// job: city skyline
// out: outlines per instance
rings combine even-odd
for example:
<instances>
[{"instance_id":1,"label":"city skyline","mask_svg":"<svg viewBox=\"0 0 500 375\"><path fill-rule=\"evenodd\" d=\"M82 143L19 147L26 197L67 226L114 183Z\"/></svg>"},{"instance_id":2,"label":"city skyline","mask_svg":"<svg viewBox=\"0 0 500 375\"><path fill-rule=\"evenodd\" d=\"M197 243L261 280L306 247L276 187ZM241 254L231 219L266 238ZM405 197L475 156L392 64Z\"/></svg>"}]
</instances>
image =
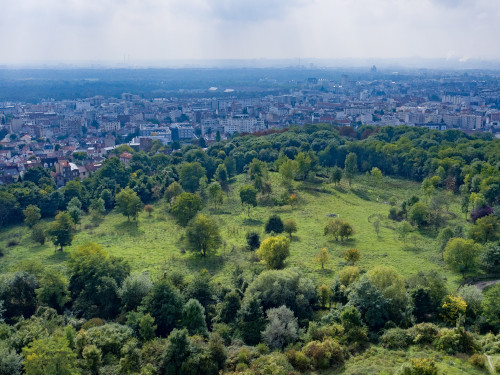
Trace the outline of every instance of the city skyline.
<instances>
[{"instance_id":1,"label":"city skyline","mask_svg":"<svg viewBox=\"0 0 500 375\"><path fill-rule=\"evenodd\" d=\"M0 19L5 31L0 35L0 47L4 52L0 58L1 65L70 64L88 65L99 64L122 64L127 66L168 65L177 66L227 60L240 61L250 60L307 62L312 60L350 63L348 59L365 62L393 59L428 61L435 59L466 64L471 61L500 61L500 52L493 47L500 32L500 25L496 21L500 15L500 3L486 0L467 1L461 0L423 0L416 5L412 0L362 0L269 1L191 0L103 1L22 0L4 4Z\"/></svg>"}]
</instances>

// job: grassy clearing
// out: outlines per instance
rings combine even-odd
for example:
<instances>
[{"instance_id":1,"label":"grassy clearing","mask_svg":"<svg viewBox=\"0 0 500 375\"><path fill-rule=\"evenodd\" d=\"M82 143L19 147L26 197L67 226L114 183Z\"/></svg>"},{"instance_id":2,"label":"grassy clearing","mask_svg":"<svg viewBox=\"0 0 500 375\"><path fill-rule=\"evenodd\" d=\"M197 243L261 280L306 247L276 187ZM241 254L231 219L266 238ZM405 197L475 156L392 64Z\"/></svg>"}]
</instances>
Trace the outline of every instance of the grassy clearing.
<instances>
[{"instance_id":1,"label":"grassy clearing","mask_svg":"<svg viewBox=\"0 0 500 375\"><path fill-rule=\"evenodd\" d=\"M368 375L369 374L393 374L405 363L409 362L411 358L428 358L434 360L439 374L455 375L466 374L485 374L489 371L476 368L469 363L467 356L450 356L443 353L435 351L429 348L412 347L405 351L401 350L390 350L376 346L372 346L365 352L348 360L343 368L332 372L325 372L324 374Z\"/></svg>"},{"instance_id":2,"label":"grassy clearing","mask_svg":"<svg viewBox=\"0 0 500 375\"><path fill-rule=\"evenodd\" d=\"M298 268L311 277L318 283L331 283L337 271L345 265L343 254L348 248L357 247L361 253L360 268L367 270L378 264L391 265L406 277L423 270L435 269L447 276L450 286L456 286L461 277L452 273L443 265L433 233L417 232L415 243L401 241L395 231L397 223L386 219L390 206L387 202L392 195L400 201L419 193L419 184L409 181L385 177L381 185L377 186L368 177L359 176L349 188L345 182L338 186L326 183L316 184L305 182L295 182L294 189L299 198L295 208L289 205L280 207L260 206L251 209L249 218L246 209L240 203L238 189L245 182L245 176L241 175L235 178L228 196L224 196L224 204L215 211L209 201L203 211L213 216L219 223L224 243L215 256L206 258L183 251L183 229L178 226L168 213L168 208L165 203L156 204L151 218L145 212L139 216L139 225L112 211L99 223L91 223L90 217L84 217L71 246L60 252L55 252L51 243L38 247L29 239L29 230L23 225L0 230L0 249L4 249L5 255L0 258L0 272L7 272L18 268L20 262L30 259L39 261L44 265L65 269L65 261L76 246L91 241L99 243L109 254L127 258L135 271L146 271L156 276L172 270L179 270L191 273L206 267L220 282L227 279L238 263L248 274L262 266L255 262L255 256L244 249L246 232L253 230L261 233L261 240L265 235L263 229L265 222L272 213L279 214L283 219L294 218L298 225L298 231L293 236L288 266ZM323 235L323 229L330 219L327 214L335 214L351 223L356 234L343 244ZM314 258L321 247L327 247L332 260L323 271ZM374 214L380 214L383 218L379 237L368 217ZM279 183L279 175L271 174L274 189L272 196L279 197L284 190ZM455 201L450 210L457 216L453 221L462 220L458 205ZM19 243L8 248L7 243L13 239Z\"/></svg>"}]
</instances>

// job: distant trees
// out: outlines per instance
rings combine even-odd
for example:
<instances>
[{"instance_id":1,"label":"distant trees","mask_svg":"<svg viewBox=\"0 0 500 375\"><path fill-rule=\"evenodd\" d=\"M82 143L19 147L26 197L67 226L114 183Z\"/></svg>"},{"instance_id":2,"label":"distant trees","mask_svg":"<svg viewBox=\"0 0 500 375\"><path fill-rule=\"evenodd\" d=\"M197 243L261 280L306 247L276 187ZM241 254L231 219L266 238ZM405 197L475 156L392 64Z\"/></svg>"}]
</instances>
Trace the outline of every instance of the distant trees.
<instances>
[{"instance_id":1,"label":"distant trees","mask_svg":"<svg viewBox=\"0 0 500 375\"><path fill-rule=\"evenodd\" d=\"M200 213L189 225L186 230L186 244L189 251L198 252L204 257L208 254L216 251L216 250L220 245L222 241L220 236L218 227L212 219Z\"/></svg>"},{"instance_id":2,"label":"distant trees","mask_svg":"<svg viewBox=\"0 0 500 375\"><path fill-rule=\"evenodd\" d=\"M262 242L260 247L257 252L257 256L265 263L268 268L273 269L280 269L284 267L284 263L285 259L289 256L289 246L290 244L289 239L283 236L276 236L274 237L270 237L266 239Z\"/></svg>"},{"instance_id":3,"label":"distant trees","mask_svg":"<svg viewBox=\"0 0 500 375\"><path fill-rule=\"evenodd\" d=\"M171 207L170 211L174 217L177 221L180 226L186 226L191 219L195 217L197 213L202 207L202 201L200 197L196 194L190 193L181 193L177 198L175 202Z\"/></svg>"},{"instance_id":4,"label":"distant trees","mask_svg":"<svg viewBox=\"0 0 500 375\"><path fill-rule=\"evenodd\" d=\"M127 188L121 190L116 196L116 202L118 210L120 213L127 217L129 221L131 216L135 221L139 213L143 208L143 204L140 198L138 197L136 192L131 189L127 187Z\"/></svg>"}]
</instances>

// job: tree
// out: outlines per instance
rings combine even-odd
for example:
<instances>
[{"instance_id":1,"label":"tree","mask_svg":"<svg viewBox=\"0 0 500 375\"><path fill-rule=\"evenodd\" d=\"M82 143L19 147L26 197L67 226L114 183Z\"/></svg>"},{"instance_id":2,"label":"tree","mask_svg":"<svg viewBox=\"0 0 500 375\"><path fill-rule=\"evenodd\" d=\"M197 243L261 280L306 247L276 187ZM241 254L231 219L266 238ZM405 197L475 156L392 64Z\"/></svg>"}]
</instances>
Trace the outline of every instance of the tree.
<instances>
[{"instance_id":1,"label":"tree","mask_svg":"<svg viewBox=\"0 0 500 375\"><path fill-rule=\"evenodd\" d=\"M225 192L228 192L229 188L229 174L227 169L225 165L223 164L219 164L215 172L215 178Z\"/></svg>"},{"instance_id":2,"label":"tree","mask_svg":"<svg viewBox=\"0 0 500 375\"><path fill-rule=\"evenodd\" d=\"M183 189L188 192L193 193L197 191L199 187L199 182L202 177L206 176L206 171L204 167L198 162L194 162L190 163L184 163L181 167L179 173L179 181Z\"/></svg>"},{"instance_id":3,"label":"tree","mask_svg":"<svg viewBox=\"0 0 500 375\"><path fill-rule=\"evenodd\" d=\"M316 257L316 261L321 264L321 268L322 270L324 269L324 265L328 263L330 260L330 256L326 248L321 248L319 251L319 252Z\"/></svg>"},{"instance_id":4,"label":"tree","mask_svg":"<svg viewBox=\"0 0 500 375\"><path fill-rule=\"evenodd\" d=\"M360 275L360 271L359 267L355 266L346 266L340 271L338 275L338 279L342 285L346 286L346 287L352 284L357 280L359 279Z\"/></svg>"},{"instance_id":5,"label":"tree","mask_svg":"<svg viewBox=\"0 0 500 375\"><path fill-rule=\"evenodd\" d=\"M0 345L0 375L21 375L22 365L22 357L18 354L17 354L15 350L10 348L6 345ZM0 139L4 138L0 134Z\"/></svg>"},{"instance_id":6,"label":"tree","mask_svg":"<svg viewBox=\"0 0 500 375\"><path fill-rule=\"evenodd\" d=\"M304 180L307 176L308 173L311 169L312 161L310 157L307 153L303 152L300 152L300 153L296 155L295 160L297 166L297 170L296 177L301 180Z\"/></svg>"},{"instance_id":7,"label":"tree","mask_svg":"<svg viewBox=\"0 0 500 375\"><path fill-rule=\"evenodd\" d=\"M174 181L169 185L165 191L164 196L168 204L171 204L173 199L180 195L183 191L181 186L178 182Z\"/></svg>"},{"instance_id":8,"label":"tree","mask_svg":"<svg viewBox=\"0 0 500 375\"><path fill-rule=\"evenodd\" d=\"M186 244L189 251L196 252L200 252L203 257L210 253L215 252L222 242L218 227L212 219L200 213L189 225L186 230Z\"/></svg>"},{"instance_id":9,"label":"tree","mask_svg":"<svg viewBox=\"0 0 500 375\"><path fill-rule=\"evenodd\" d=\"M213 182L209 187L209 196L212 201L214 204L214 209L217 210L217 204L222 204L223 202L223 192L220 184L216 182Z\"/></svg>"},{"instance_id":10,"label":"tree","mask_svg":"<svg viewBox=\"0 0 500 375\"><path fill-rule=\"evenodd\" d=\"M363 276L356 282L352 285L347 306L353 306L358 309L367 325L375 329L382 327L389 318L388 307L388 301L378 289L370 280L367 276Z\"/></svg>"},{"instance_id":11,"label":"tree","mask_svg":"<svg viewBox=\"0 0 500 375\"><path fill-rule=\"evenodd\" d=\"M190 335L195 335L208 336L208 331L205 319L205 310L198 300L194 299L189 299L183 308L182 313L182 322L183 326L187 329Z\"/></svg>"},{"instance_id":12,"label":"tree","mask_svg":"<svg viewBox=\"0 0 500 375\"><path fill-rule=\"evenodd\" d=\"M24 211L23 209L23 213L25 217L24 222L29 226L27 227L32 228L37 224L41 217L40 209L37 206L33 205L28 205Z\"/></svg>"},{"instance_id":13,"label":"tree","mask_svg":"<svg viewBox=\"0 0 500 375\"><path fill-rule=\"evenodd\" d=\"M60 212L55 218L55 219L49 226L47 233L51 238L55 246L60 246L60 250L62 251L64 246L68 246L71 245L73 237L73 229L74 223L70 215L66 212Z\"/></svg>"},{"instance_id":14,"label":"tree","mask_svg":"<svg viewBox=\"0 0 500 375\"><path fill-rule=\"evenodd\" d=\"M156 334L162 337L166 337L176 326L182 315L183 300L179 292L169 283L165 280L160 280L154 284L149 294L143 300L143 305L145 312L149 312L152 317L154 318L157 325Z\"/></svg>"},{"instance_id":15,"label":"tree","mask_svg":"<svg viewBox=\"0 0 500 375\"><path fill-rule=\"evenodd\" d=\"M264 240L261 245L258 251L257 250L257 255L266 266L271 269L280 269L284 267L284 263L285 259L289 256L289 246L290 244L289 239L283 236L277 236L273 237L270 237Z\"/></svg>"},{"instance_id":16,"label":"tree","mask_svg":"<svg viewBox=\"0 0 500 375\"><path fill-rule=\"evenodd\" d=\"M176 375L174 374L184 375L185 373L182 369L183 364L188 358L190 354L191 346L188 340L188 333L186 329L179 330L175 328L168 337L166 346L163 354L162 373L168 375Z\"/></svg>"},{"instance_id":17,"label":"tree","mask_svg":"<svg viewBox=\"0 0 500 375\"><path fill-rule=\"evenodd\" d=\"M202 206L202 200L197 194L189 193L181 193L177 198L175 202L172 206L170 210L172 214L176 219L179 225L186 226L191 219L195 217L197 213L201 210Z\"/></svg>"},{"instance_id":18,"label":"tree","mask_svg":"<svg viewBox=\"0 0 500 375\"><path fill-rule=\"evenodd\" d=\"M479 263L479 259L481 252L481 246L472 240L460 238L453 238L447 244L444 251L444 261L453 269L461 273L464 279L467 273L474 271L477 267Z\"/></svg>"},{"instance_id":19,"label":"tree","mask_svg":"<svg viewBox=\"0 0 500 375\"><path fill-rule=\"evenodd\" d=\"M242 204L243 205L247 205L248 211L248 216L250 216L250 207L254 207L257 206L257 190L251 185L246 185L242 186L239 193Z\"/></svg>"},{"instance_id":20,"label":"tree","mask_svg":"<svg viewBox=\"0 0 500 375\"><path fill-rule=\"evenodd\" d=\"M154 207L153 206L148 204L144 206L144 211L148 213L148 217L151 217L152 212L154 211Z\"/></svg>"},{"instance_id":21,"label":"tree","mask_svg":"<svg viewBox=\"0 0 500 375\"><path fill-rule=\"evenodd\" d=\"M249 345L255 345L259 343L261 338L261 333L264 329L265 321L261 302L256 295L250 295L249 297L244 299L241 308L238 313L238 325L244 342Z\"/></svg>"},{"instance_id":22,"label":"tree","mask_svg":"<svg viewBox=\"0 0 500 375\"><path fill-rule=\"evenodd\" d=\"M246 238L247 244L250 250L253 250L251 251L258 249L260 246L260 237L258 233L254 232L250 232L246 234Z\"/></svg>"},{"instance_id":23,"label":"tree","mask_svg":"<svg viewBox=\"0 0 500 375\"><path fill-rule=\"evenodd\" d=\"M297 224L295 220L293 219L287 219L283 224L283 228L285 232L289 234L290 238L291 241L292 239L292 233L298 232L297 231Z\"/></svg>"},{"instance_id":24,"label":"tree","mask_svg":"<svg viewBox=\"0 0 500 375\"><path fill-rule=\"evenodd\" d=\"M408 221L404 220L399 224L397 230L399 234L399 238L402 239L406 244L406 240L409 234L413 231L413 227Z\"/></svg>"},{"instance_id":25,"label":"tree","mask_svg":"<svg viewBox=\"0 0 500 375\"><path fill-rule=\"evenodd\" d=\"M99 317L105 319L114 318L120 309L119 286L128 275L130 271L130 265L122 259L110 256L102 250L101 246L95 243L88 243L77 247L72 253L68 263L71 275L70 278L69 288L73 301L73 309L78 315L82 315L86 318Z\"/></svg>"},{"instance_id":26,"label":"tree","mask_svg":"<svg viewBox=\"0 0 500 375\"><path fill-rule=\"evenodd\" d=\"M68 287L69 283L65 276L58 270L53 269L45 272L40 281L40 288L35 290L39 301L41 305L45 305L55 309L60 313L62 313L64 307L70 299Z\"/></svg>"},{"instance_id":27,"label":"tree","mask_svg":"<svg viewBox=\"0 0 500 375\"><path fill-rule=\"evenodd\" d=\"M357 156L356 154L351 152L346 156L345 163L345 168L344 172L349 182L349 186L351 186L352 180L358 170L357 163Z\"/></svg>"},{"instance_id":28,"label":"tree","mask_svg":"<svg viewBox=\"0 0 500 375\"><path fill-rule=\"evenodd\" d=\"M382 177L383 177L382 173L380 169L376 167L373 167L370 172L370 174L375 181L376 185L380 186L380 185L382 181Z\"/></svg>"},{"instance_id":29,"label":"tree","mask_svg":"<svg viewBox=\"0 0 500 375\"><path fill-rule=\"evenodd\" d=\"M131 189L127 187L127 188L121 190L116 196L116 202L118 207L118 211L124 215L130 220L131 215L135 221L139 213L142 210L143 204L140 198L138 197L136 192Z\"/></svg>"},{"instance_id":30,"label":"tree","mask_svg":"<svg viewBox=\"0 0 500 375\"><path fill-rule=\"evenodd\" d=\"M69 206L68 204L68 209L67 211L71 218L75 226L75 230L78 223L79 225L81 222L82 211L76 206Z\"/></svg>"},{"instance_id":31,"label":"tree","mask_svg":"<svg viewBox=\"0 0 500 375\"><path fill-rule=\"evenodd\" d=\"M26 272L23 271L14 273L11 277L7 279L7 282L0 287L0 301L4 301L3 308L5 308L5 313L1 316L9 319L22 316L27 319L35 312L37 305L35 289L37 288L38 284L34 276Z\"/></svg>"},{"instance_id":32,"label":"tree","mask_svg":"<svg viewBox=\"0 0 500 375\"><path fill-rule=\"evenodd\" d=\"M344 241L344 237L345 238L348 240L350 236L354 234L354 232L353 228L350 223L346 222L347 221L342 221L340 229L340 233L341 241Z\"/></svg>"},{"instance_id":33,"label":"tree","mask_svg":"<svg viewBox=\"0 0 500 375\"><path fill-rule=\"evenodd\" d=\"M477 242L484 243L489 241L493 242L500 239L500 220L496 216L492 215L488 215L477 219L477 220L475 225L470 229L469 236Z\"/></svg>"},{"instance_id":34,"label":"tree","mask_svg":"<svg viewBox=\"0 0 500 375\"><path fill-rule=\"evenodd\" d=\"M428 208L425 204L421 202L416 202L412 207L409 212L409 217L410 221L420 227L427 223L428 218L429 214Z\"/></svg>"},{"instance_id":35,"label":"tree","mask_svg":"<svg viewBox=\"0 0 500 375\"><path fill-rule=\"evenodd\" d=\"M332 168L331 175L331 179L333 183L334 181L335 187L341 181L343 172L342 173L342 169L337 166L336 166Z\"/></svg>"},{"instance_id":36,"label":"tree","mask_svg":"<svg viewBox=\"0 0 500 375\"><path fill-rule=\"evenodd\" d=\"M124 311L132 311L139 307L143 299L150 291L152 287L152 284L148 275L146 274L133 274L126 277L123 282L118 292L121 302Z\"/></svg>"},{"instance_id":37,"label":"tree","mask_svg":"<svg viewBox=\"0 0 500 375\"><path fill-rule=\"evenodd\" d=\"M280 166L279 169L279 173L281 174L282 180L283 185L288 188L291 188L292 185L292 181L296 175L298 167L296 162L287 158L286 159Z\"/></svg>"},{"instance_id":38,"label":"tree","mask_svg":"<svg viewBox=\"0 0 500 375\"><path fill-rule=\"evenodd\" d=\"M22 352L25 359L23 364L26 375L43 375L47 374L62 375L78 374L76 355L70 348L66 338L59 336L51 336L32 341L28 346L23 348Z\"/></svg>"},{"instance_id":39,"label":"tree","mask_svg":"<svg viewBox=\"0 0 500 375\"><path fill-rule=\"evenodd\" d=\"M104 199L100 198L95 198L91 200L90 209L90 211L92 215L98 217L104 215L106 211L105 207L105 203Z\"/></svg>"},{"instance_id":40,"label":"tree","mask_svg":"<svg viewBox=\"0 0 500 375\"><path fill-rule=\"evenodd\" d=\"M46 229L45 225L41 224L36 224L32 229L31 239L35 242L39 243L40 245L44 245L46 238Z\"/></svg>"},{"instance_id":41,"label":"tree","mask_svg":"<svg viewBox=\"0 0 500 375\"><path fill-rule=\"evenodd\" d=\"M361 255L360 254L359 250L355 248L351 248L347 250L344 255L344 259L349 263L353 265L358 261L359 261Z\"/></svg>"},{"instance_id":42,"label":"tree","mask_svg":"<svg viewBox=\"0 0 500 375\"><path fill-rule=\"evenodd\" d=\"M262 334L262 336L270 348L275 349L281 349L286 345L292 343L297 339L298 325L297 319L291 310L284 305L277 308L272 308L267 311L267 317L268 323Z\"/></svg>"},{"instance_id":43,"label":"tree","mask_svg":"<svg viewBox=\"0 0 500 375\"><path fill-rule=\"evenodd\" d=\"M324 228L324 235L330 235L334 237L337 242L340 236L342 242L344 238L348 239L354 232L352 226L347 222L341 219L331 220Z\"/></svg>"},{"instance_id":44,"label":"tree","mask_svg":"<svg viewBox=\"0 0 500 375\"><path fill-rule=\"evenodd\" d=\"M284 230L284 225L281 219L278 215L272 215L268 220L265 226L265 232L268 233L274 233L278 234L283 232Z\"/></svg>"},{"instance_id":45,"label":"tree","mask_svg":"<svg viewBox=\"0 0 500 375\"><path fill-rule=\"evenodd\" d=\"M499 305L500 297L500 283L497 283L485 291L484 296L483 303L482 301L483 314L490 325L495 328L496 332L500 332L500 303Z\"/></svg>"},{"instance_id":46,"label":"tree","mask_svg":"<svg viewBox=\"0 0 500 375\"><path fill-rule=\"evenodd\" d=\"M465 316L467 305L465 301L462 297L456 296L448 295L445 299L441 309L441 314L444 320L450 324L450 325L454 326L461 315Z\"/></svg>"}]
</instances>

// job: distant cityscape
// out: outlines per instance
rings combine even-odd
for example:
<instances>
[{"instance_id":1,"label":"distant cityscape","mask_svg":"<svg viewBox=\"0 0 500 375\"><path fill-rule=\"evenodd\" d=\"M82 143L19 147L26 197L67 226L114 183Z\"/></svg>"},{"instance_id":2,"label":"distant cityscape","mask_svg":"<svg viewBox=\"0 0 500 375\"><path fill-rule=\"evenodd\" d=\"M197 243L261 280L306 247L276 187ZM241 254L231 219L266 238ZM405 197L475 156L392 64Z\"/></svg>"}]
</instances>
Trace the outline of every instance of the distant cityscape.
<instances>
[{"instance_id":1,"label":"distant cityscape","mask_svg":"<svg viewBox=\"0 0 500 375\"><path fill-rule=\"evenodd\" d=\"M63 186L72 179L83 179L99 168L112 150L120 145L127 144L135 150L149 151L153 148L168 153L184 144L195 143L204 148L212 142L239 134L264 132L274 129L278 130L294 125L325 123L338 126L344 134L349 134L349 130L363 125L380 126L395 126L406 125L439 130L458 129L468 133L488 132L500 138L500 87L496 79L489 79L488 75L460 73L439 76L415 75L402 78L396 73L381 75L375 66L361 79L355 79L349 74L342 74L339 79L312 77L295 82L292 88L281 87L273 92L248 90L240 86L236 89L212 87L196 91L196 95L166 95L150 98L133 93L122 93L120 97L95 96L83 99L67 100L46 99L36 103L0 101L0 185L18 181L27 169L37 167L49 168L58 186ZM123 151L119 159L127 165L132 155Z\"/></svg>"}]
</instances>

